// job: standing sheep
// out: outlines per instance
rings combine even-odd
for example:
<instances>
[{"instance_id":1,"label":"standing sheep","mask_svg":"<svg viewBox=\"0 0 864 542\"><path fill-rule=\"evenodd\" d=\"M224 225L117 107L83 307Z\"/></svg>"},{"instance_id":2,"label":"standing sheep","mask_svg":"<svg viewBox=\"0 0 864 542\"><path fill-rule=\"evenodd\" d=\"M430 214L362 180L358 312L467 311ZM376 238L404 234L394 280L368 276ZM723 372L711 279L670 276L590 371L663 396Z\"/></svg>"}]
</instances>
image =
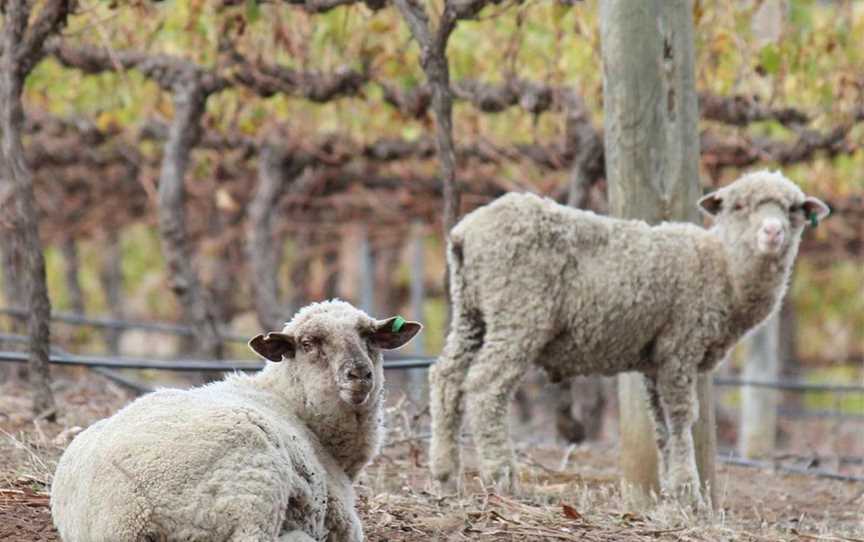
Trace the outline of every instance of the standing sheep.
<instances>
[{"instance_id":1,"label":"standing sheep","mask_svg":"<svg viewBox=\"0 0 864 542\"><path fill-rule=\"evenodd\" d=\"M666 223L653 227L640 221L609 218L563 206L531 194L509 194L467 215L451 232L448 249L453 319L441 359L430 371L432 428L431 467L434 478L452 491L461 479L457 438L461 427L463 395L484 479L512 490L516 472L507 425L508 406L515 388L532 362L545 369L553 381L588 374L608 375L636 370L645 376L660 455L664 491L701 506L691 427L697 416L696 373L712 370L743 335L773 313L783 297L803 228L809 219L813 225L829 213L825 203L806 195L780 173L755 172L701 199L698 204L716 223L710 230L684 223Z\"/></svg>"},{"instance_id":2,"label":"standing sheep","mask_svg":"<svg viewBox=\"0 0 864 542\"><path fill-rule=\"evenodd\" d=\"M215 541L306 541L362 542L362 528L354 506L353 480L377 452L381 435L383 379L381 350L404 346L422 327L399 317L376 321L342 300L307 305L280 331L254 337L248 345L271 363L254 376L234 374L218 382L189 390L161 390L138 399L114 415L91 426L73 441L58 464L51 495L52 516L63 540L68 542Z\"/></svg>"}]
</instances>

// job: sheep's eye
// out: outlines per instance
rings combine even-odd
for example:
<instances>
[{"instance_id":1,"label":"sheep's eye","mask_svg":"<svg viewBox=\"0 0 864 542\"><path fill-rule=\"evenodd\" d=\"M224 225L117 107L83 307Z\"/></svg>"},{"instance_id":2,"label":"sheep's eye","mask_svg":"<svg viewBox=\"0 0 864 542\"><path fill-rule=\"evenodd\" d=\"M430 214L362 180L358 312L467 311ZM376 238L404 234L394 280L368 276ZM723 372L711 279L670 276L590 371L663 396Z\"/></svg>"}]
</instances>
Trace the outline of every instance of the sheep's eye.
<instances>
[{"instance_id":1,"label":"sheep's eye","mask_svg":"<svg viewBox=\"0 0 864 542\"><path fill-rule=\"evenodd\" d=\"M733 206L733 211L740 211L744 209L744 205L742 203L738 202L736 202Z\"/></svg>"},{"instance_id":2,"label":"sheep's eye","mask_svg":"<svg viewBox=\"0 0 864 542\"><path fill-rule=\"evenodd\" d=\"M316 345L316 341L307 337L306 339L301 340L301 347L306 353L310 352L314 349Z\"/></svg>"}]
</instances>

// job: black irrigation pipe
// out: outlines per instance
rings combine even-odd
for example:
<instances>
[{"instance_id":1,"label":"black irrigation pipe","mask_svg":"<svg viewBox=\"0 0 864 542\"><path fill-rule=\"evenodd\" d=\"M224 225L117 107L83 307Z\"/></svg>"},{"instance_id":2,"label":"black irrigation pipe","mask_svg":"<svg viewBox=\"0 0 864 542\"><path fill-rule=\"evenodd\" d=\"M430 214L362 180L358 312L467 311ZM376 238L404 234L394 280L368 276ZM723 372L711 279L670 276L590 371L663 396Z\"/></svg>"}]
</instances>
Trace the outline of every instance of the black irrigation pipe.
<instances>
[{"instance_id":1,"label":"black irrigation pipe","mask_svg":"<svg viewBox=\"0 0 864 542\"><path fill-rule=\"evenodd\" d=\"M113 329L137 329L181 336L194 336L193 328L184 325L160 322L132 321L98 317L88 317L72 313L60 312L52 312L51 320L72 325L85 325L102 328ZM414 355L391 352L386 352L385 359L391 360L400 360L413 362L403 366L393 367L406 369L427 367L433 363L436 358L428 357L419 357ZM221 337L223 341L246 344L251 337L222 331ZM8 308L0 308L0 314L18 318L26 317L29 313L25 309Z\"/></svg>"},{"instance_id":2,"label":"black irrigation pipe","mask_svg":"<svg viewBox=\"0 0 864 542\"><path fill-rule=\"evenodd\" d=\"M100 367L91 367L90 370L99 374L114 382L135 392L141 394L152 392L155 388L127 377L114 370ZM4 342L24 344L29 343L29 337L24 335L0 333L0 345ZM52 345L51 350L52 352L63 355L69 355L65 351Z\"/></svg>"},{"instance_id":3,"label":"black irrigation pipe","mask_svg":"<svg viewBox=\"0 0 864 542\"><path fill-rule=\"evenodd\" d=\"M52 311L51 320L73 325L86 325L100 328L121 330L126 329L137 329L182 336L194 336L194 331L190 326L169 323L123 320L99 317L89 317L72 313ZM18 318L28 317L29 313L26 309L4 307L0 309L0 314ZM250 338L220 331L221 338L225 341L246 343Z\"/></svg>"},{"instance_id":4,"label":"black irrigation pipe","mask_svg":"<svg viewBox=\"0 0 864 542\"><path fill-rule=\"evenodd\" d=\"M52 312L51 320L74 325L86 325L114 329L139 329L170 334L188 336L194 335L193 329L189 326L169 323L121 320L101 317L89 317L77 314L64 312ZM721 387L731 386L740 387L746 386L789 391L820 391L842 393L864 393L864 386L807 384L793 381L755 381L724 377L715 377L714 384ZM404 365L392 365L393 369L425 368L435 362L436 358L389 352L385 354L385 359L406 361ZM18 318L26 317L29 312L23 309L6 307L0 309L0 313ZM251 337L226 332L222 334L222 340L230 342L246 343Z\"/></svg>"},{"instance_id":5,"label":"black irrigation pipe","mask_svg":"<svg viewBox=\"0 0 864 542\"><path fill-rule=\"evenodd\" d=\"M864 394L864 386L821 384L809 384L786 380L782 381L756 381L733 378L719 377L714 377L714 383L716 386L755 387L788 391L803 392L816 392L820 391L838 393L860 393Z\"/></svg>"},{"instance_id":6,"label":"black irrigation pipe","mask_svg":"<svg viewBox=\"0 0 864 542\"><path fill-rule=\"evenodd\" d=\"M853 422L864 422L864 413L860 414L856 413L850 413L833 410L813 410L778 408L777 414L782 417L799 420L807 420L838 419ZM864 402L862 402L862 412L864 412Z\"/></svg>"},{"instance_id":7,"label":"black irrigation pipe","mask_svg":"<svg viewBox=\"0 0 864 542\"><path fill-rule=\"evenodd\" d=\"M751 460L739 457L732 457L718 454L718 459L723 463L737 466L761 469L762 470L771 470L785 473L798 474L847 482L864 483L864 476L846 475L834 472L798 466L783 465L770 461L763 461Z\"/></svg>"},{"instance_id":8,"label":"black irrigation pipe","mask_svg":"<svg viewBox=\"0 0 864 542\"><path fill-rule=\"evenodd\" d=\"M179 371L217 371L244 370L253 371L262 368L263 364L238 360L227 360L223 361L201 360L160 361L149 359L125 358L112 358L97 356L82 356L66 355L51 363L70 365L99 366L113 368L172 370ZM864 393L864 386L825 384L809 384L791 381L754 381L734 378L716 377L713 384L723 387L742 387L746 386L797 392ZM386 352L384 369L407 369L426 368L432 365L438 358ZM0 341L20 337L11 335L0 334ZM16 359L0 359L0 361L25 361ZM4 352L15 356L20 354L12 352Z\"/></svg>"},{"instance_id":9,"label":"black irrigation pipe","mask_svg":"<svg viewBox=\"0 0 864 542\"><path fill-rule=\"evenodd\" d=\"M53 353L50 357L50 363L58 365L96 367L111 369L145 369L175 371L205 372L256 371L264 368L264 363L247 360L225 360L221 361L203 360L177 360L167 361L137 358L115 357ZM384 362L384 369L407 369L423 367L427 367L430 362L426 359L401 359ZM19 363L28 362L28 352L0 351L0 362Z\"/></svg>"}]
</instances>

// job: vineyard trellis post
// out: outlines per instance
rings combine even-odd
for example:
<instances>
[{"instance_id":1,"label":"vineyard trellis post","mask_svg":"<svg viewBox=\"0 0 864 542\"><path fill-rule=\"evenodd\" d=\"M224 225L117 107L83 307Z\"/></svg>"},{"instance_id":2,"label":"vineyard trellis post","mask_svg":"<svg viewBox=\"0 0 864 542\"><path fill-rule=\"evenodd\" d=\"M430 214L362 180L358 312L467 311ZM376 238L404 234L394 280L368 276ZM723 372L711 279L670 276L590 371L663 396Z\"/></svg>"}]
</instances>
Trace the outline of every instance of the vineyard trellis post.
<instances>
[{"instance_id":1,"label":"vineyard trellis post","mask_svg":"<svg viewBox=\"0 0 864 542\"><path fill-rule=\"evenodd\" d=\"M777 390L746 386L741 391L741 414L738 441L738 451L740 456L748 459L765 458L774 453L776 441L779 394ZM772 382L778 379L780 366L779 350L780 315L779 310L745 340L746 350L746 359L743 370L742 378L747 381Z\"/></svg>"},{"instance_id":2,"label":"vineyard trellis post","mask_svg":"<svg viewBox=\"0 0 864 542\"><path fill-rule=\"evenodd\" d=\"M610 215L642 219L650 223L668 220L700 222L695 203L701 194L699 179L699 144L697 96L695 90L693 7L691 0L656 0L641 2L626 0L602 0L600 7L601 46L604 75L603 80L606 172L609 185ZM642 375L630 373L619 376L620 447L625 489L636 505L643 504L659 491L657 448ZM697 464L704 494L715 507L717 491L714 472L715 442L714 415L711 382L709 376L700 376L696 385L699 402L699 417L693 428Z\"/></svg>"}]
</instances>

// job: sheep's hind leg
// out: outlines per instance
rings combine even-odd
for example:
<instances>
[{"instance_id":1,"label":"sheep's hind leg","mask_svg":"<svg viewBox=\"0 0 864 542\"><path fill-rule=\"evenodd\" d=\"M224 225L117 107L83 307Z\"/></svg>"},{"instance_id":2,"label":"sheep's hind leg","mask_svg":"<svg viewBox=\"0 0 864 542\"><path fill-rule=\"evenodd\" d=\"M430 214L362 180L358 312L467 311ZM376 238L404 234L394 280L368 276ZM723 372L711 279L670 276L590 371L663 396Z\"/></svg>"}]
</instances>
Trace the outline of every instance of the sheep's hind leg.
<instances>
[{"instance_id":1,"label":"sheep's hind leg","mask_svg":"<svg viewBox=\"0 0 864 542\"><path fill-rule=\"evenodd\" d=\"M698 415L698 405L696 391L696 368L688 358L673 355L666 359L658 372L658 391L661 405L666 414L668 430L667 461L666 477L663 484L665 490L683 503L691 505L698 509L704 509L705 503L702 494L695 458L695 450L692 432L692 427Z\"/></svg>"},{"instance_id":2,"label":"sheep's hind leg","mask_svg":"<svg viewBox=\"0 0 864 542\"><path fill-rule=\"evenodd\" d=\"M481 475L484 481L495 484L500 491L511 492L516 489L517 473L509 433L509 406L518 385L529 365L535 358L542 346L542 339L536 334L523 337L513 335L511 330L505 336L488 336L473 365L469 368L466 383L468 417L475 444L479 455Z\"/></svg>"},{"instance_id":3,"label":"sheep's hind leg","mask_svg":"<svg viewBox=\"0 0 864 542\"><path fill-rule=\"evenodd\" d=\"M461 429L463 413L463 385L468 368L483 340L483 324L479 316L474 317L457 311L441 357L429 370L431 426L430 460L432 473L442 493L453 493L459 490L461 479L460 467L459 434Z\"/></svg>"},{"instance_id":4,"label":"sheep's hind leg","mask_svg":"<svg viewBox=\"0 0 864 542\"><path fill-rule=\"evenodd\" d=\"M643 379L648 398L648 405L654 422L655 430L655 437L658 451L659 469L659 476L660 480L666 479L669 461L668 446L669 432L665 415L658 390L657 376L645 374Z\"/></svg>"}]
</instances>

